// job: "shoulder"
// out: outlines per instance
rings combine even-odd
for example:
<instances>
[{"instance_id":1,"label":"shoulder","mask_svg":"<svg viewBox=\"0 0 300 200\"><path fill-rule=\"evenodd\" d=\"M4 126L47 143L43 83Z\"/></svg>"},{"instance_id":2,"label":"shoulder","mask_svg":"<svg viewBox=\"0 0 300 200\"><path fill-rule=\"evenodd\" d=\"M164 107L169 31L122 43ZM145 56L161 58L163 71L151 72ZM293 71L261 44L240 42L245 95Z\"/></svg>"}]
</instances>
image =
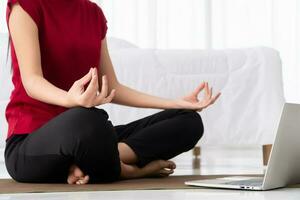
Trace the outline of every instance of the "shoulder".
<instances>
[{"instance_id":1,"label":"shoulder","mask_svg":"<svg viewBox=\"0 0 300 200\"><path fill-rule=\"evenodd\" d=\"M107 25L107 20L101 7L96 3L89 0L84 0L89 4L90 8L89 10L94 13L93 14L95 21L97 27L99 27L100 34L102 40L105 36L108 28Z\"/></svg>"},{"instance_id":2,"label":"shoulder","mask_svg":"<svg viewBox=\"0 0 300 200\"><path fill-rule=\"evenodd\" d=\"M12 9L13 5L17 4L18 9L22 8L34 21L37 25L39 25L41 16L41 0L8 0L7 3L8 8L7 13L7 15L8 17Z\"/></svg>"},{"instance_id":3,"label":"shoulder","mask_svg":"<svg viewBox=\"0 0 300 200\"><path fill-rule=\"evenodd\" d=\"M25 5L33 7L36 7L41 6L41 1L43 0L7 0L7 3L9 6L14 4L17 3L21 5L21 6L25 4Z\"/></svg>"},{"instance_id":4,"label":"shoulder","mask_svg":"<svg viewBox=\"0 0 300 200\"><path fill-rule=\"evenodd\" d=\"M104 14L102 8L96 3L89 0L87 0L87 3L90 7L95 13L96 14L101 17L104 17Z\"/></svg>"}]
</instances>

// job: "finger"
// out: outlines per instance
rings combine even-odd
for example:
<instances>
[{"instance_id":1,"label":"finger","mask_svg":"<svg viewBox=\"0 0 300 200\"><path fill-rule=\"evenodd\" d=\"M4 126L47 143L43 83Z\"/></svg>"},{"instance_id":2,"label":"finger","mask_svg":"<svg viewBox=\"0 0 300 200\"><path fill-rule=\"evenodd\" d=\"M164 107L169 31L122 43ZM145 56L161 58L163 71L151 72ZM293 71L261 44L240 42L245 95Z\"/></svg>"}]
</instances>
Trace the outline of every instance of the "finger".
<instances>
[{"instance_id":1,"label":"finger","mask_svg":"<svg viewBox=\"0 0 300 200\"><path fill-rule=\"evenodd\" d=\"M213 96L213 104L221 95L220 91L214 98Z\"/></svg>"},{"instance_id":2,"label":"finger","mask_svg":"<svg viewBox=\"0 0 300 200\"><path fill-rule=\"evenodd\" d=\"M114 89L113 89L108 97L104 98L103 98L98 95L94 103L95 105L99 105L111 102L115 95L116 90Z\"/></svg>"},{"instance_id":3,"label":"finger","mask_svg":"<svg viewBox=\"0 0 300 200\"><path fill-rule=\"evenodd\" d=\"M98 77L96 71L95 73L95 69L93 69L92 72L92 79L89 84L86 90L83 95L85 98L96 97L98 89Z\"/></svg>"},{"instance_id":4,"label":"finger","mask_svg":"<svg viewBox=\"0 0 300 200\"><path fill-rule=\"evenodd\" d=\"M204 86L205 93L203 99L205 100L209 99L209 91L208 84L209 83L205 82L205 88Z\"/></svg>"},{"instance_id":5,"label":"finger","mask_svg":"<svg viewBox=\"0 0 300 200\"><path fill-rule=\"evenodd\" d=\"M202 82L194 91L194 95L198 95L205 87L205 82Z\"/></svg>"},{"instance_id":6,"label":"finger","mask_svg":"<svg viewBox=\"0 0 300 200\"><path fill-rule=\"evenodd\" d=\"M207 101L206 103L201 105L200 107L203 109L207 108L210 104L211 102L212 101Z\"/></svg>"},{"instance_id":7,"label":"finger","mask_svg":"<svg viewBox=\"0 0 300 200\"><path fill-rule=\"evenodd\" d=\"M201 101L203 102L198 102L197 107L197 109L203 109L207 107L208 107L212 100L213 99L207 99L205 100Z\"/></svg>"},{"instance_id":8,"label":"finger","mask_svg":"<svg viewBox=\"0 0 300 200\"><path fill-rule=\"evenodd\" d=\"M103 99L107 97L108 89L108 83L106 75L105 75L103 76L102 77L102 85L100 93L98 96L99 98Z\"/></svg>"},{"instance_id":9,"label":"finger","mask_svg":"<svg viewBox=\"0 0 300 200\"><path fill-rule=\"evenodd\" d=\"M213 97L210 99L208 101L204 108L205 108L215 103L215 102L219 97L221 95L220 91L215 97Z\"/></svg>"},{"instance_id":10,"label":"finger","mask_svg":"<svg viewBox=\"0 0 300 200\"><path fill-rule=\"evenodd\" d=\"M209 99L213 98L212 97L213 92L213 88L210 88L209 93Z\"/></svg>"},{"instance_id":11,"label":"finger","mask_svg":"<svg viewBox=\"0 0 300 200\"><path fill-rule=\"evenodd\" d=\"M221 93L219 92L218 94L210 99L210 104L212 104L220 97Z\"/></svg>"},{"instance_id":12,"label":"finger","mask_svg":"<svg viewBox=\"0 0 300 200\"><path fill-rule=\"evenodd\" d=\"M212 97L212 92L213 94L212 89L213 88L209 88L208 82L207 84L206 82L205 95L204 99L206 100L210 100Z\"/></svg>"},{"instance_id":13,"label":"finger","mask_svg":"<svg viewBox=\"0 0 300 200\"><path fill-rule=\"evenodd\" d=\"M208 96L207 96L210 100L212 96L212 88L210 88L208 82L207 84L207 90L208 94L207 92Z\"/></svg>"},{"instance_id":14,"label":"finger","mask_svg":"<svg viewBox=\"0 0 300 200\"><path fill-rule=\"evenodd\" d=\"M116 90L117 89L113 89L108 97L106 97L103 101L103 103L110 103L115 96Z\"/></svg>"},{"instance_id":15,"label":"finger","mask_svg":"<svg viewBox=\"0 0 300 200\"><path fill-rule=\"evenodd\" d=\"M81 85L85 85L86 84L91 80L92 76L91 69L93 68L90 68L89 72L84 76L80 79L78 80L80 84Z\"/></svg>"},{"instance_id":16,"label":"finger","mask_svg":"<svg viewBox=\"0 0 300 200\"><path fill-rule=\"evenodd\" d=\"M205 86L205 96L207 97L209 95L209 91L208 84L206 81Z\"/></svg>"}]
</instances>

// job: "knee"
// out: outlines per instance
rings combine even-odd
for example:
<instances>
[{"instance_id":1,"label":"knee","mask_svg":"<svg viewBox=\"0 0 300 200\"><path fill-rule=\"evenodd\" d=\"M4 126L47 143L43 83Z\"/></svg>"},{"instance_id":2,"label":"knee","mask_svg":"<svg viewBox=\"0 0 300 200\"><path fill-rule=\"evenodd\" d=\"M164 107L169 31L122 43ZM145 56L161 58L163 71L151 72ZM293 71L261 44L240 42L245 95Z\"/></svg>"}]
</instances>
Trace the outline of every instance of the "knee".
<instances>
[{"instance_id":1,"label":"knee","mask_svg":"<svg viewBox=\"0 0 300 200\"><path fill-rule=\"evenodd\" d=\"M109 116L108 116L107 112L103 109L99 109L94 107L90 108L80 107L73 107L75 108L71 108L67 111L71 117L72 118L75 120L81 119L79 120L84 121L84 119L88 119L89 120L103 118L103 120L107 120Z\"/></svg>"},{"instance_id":2,"label":"knee","mask_svg":"<svg viewBox=\"0 0 300 200\"><path fill-rule=\"evenodd\" d=\"M186 134L188 139L188 144L189 148L193 148L198 142L202 137L204 132L204 128L202 119L200 115L197 111L191 110L184 110L182 111L186 116L185 120L186 126L185 124L186 130L187 131L183 134Z\"/></svg>"},{"instance_id":3,"label":"knee","mask_svg":"<svg viewBox=\"0 0 300 200\"><path fill-rule=\"evenodd\" d=\"M108 115L105 110L101 109L94 108L74 107L76 108L72 108L67 111L70 127L68 133L72 135L72 137L76 137L76 139L84 140L85 139L93 139L106 136L107 137L112 134L112 125L108 120Z\"/></svg>"}]
</instances>

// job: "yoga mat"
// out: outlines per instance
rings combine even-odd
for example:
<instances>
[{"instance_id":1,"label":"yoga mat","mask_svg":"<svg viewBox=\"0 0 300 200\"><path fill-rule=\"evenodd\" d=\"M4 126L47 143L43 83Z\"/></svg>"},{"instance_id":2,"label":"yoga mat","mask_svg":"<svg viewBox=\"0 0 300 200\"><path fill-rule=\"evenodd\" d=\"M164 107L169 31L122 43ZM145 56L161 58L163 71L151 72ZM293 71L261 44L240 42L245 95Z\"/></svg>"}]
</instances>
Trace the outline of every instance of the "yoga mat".
<instances>
[{"instance_id":1,"label":"yoga mat","mask_svg":"<svg viewBox=\"0 0 300 200\"><path fill-rule=\"evenodd\" d=\"M17 182L12 179L0 179L0 194L11 193L39 193L62 192L68 192L91 191L110 191L133 190L149 190L184 189L195 189L195 187L188 186L184 185L185 180L186 181L204 179L222 177L226 175L214 176L209 176L191 175L189 176L172 176L161 178L146 178L140 179L124 180L112 183L100 184L73 185L65 184L58 184L26 183L21 183Z\"/></svg>"},{"instance_id":2,"label":"yoga mat","mask_svg":"<svg viewBox=\"0 0 300 200\"><path fill-rule=\"evenodd\" d=\"M136 190L164 190L187 189L201 189L201 187L195 187L183 185L185 181L195 180L216 178L220 178L229 175L220 175L216 176L208 175L204 176L196 175L191 175L189 176L171 176L163 178L148 178L129 180L125 180L112 183L102 184L71 185L67 184L51 184L21 183L17 182L12 179L0 179L0 194L15 193L40 193L63 192L102 191L113 191ZM300 185L289 186L295 188L300 188ZM242 175L245 176L256 176L254 175Z\"/></svg>"}]
</instances>

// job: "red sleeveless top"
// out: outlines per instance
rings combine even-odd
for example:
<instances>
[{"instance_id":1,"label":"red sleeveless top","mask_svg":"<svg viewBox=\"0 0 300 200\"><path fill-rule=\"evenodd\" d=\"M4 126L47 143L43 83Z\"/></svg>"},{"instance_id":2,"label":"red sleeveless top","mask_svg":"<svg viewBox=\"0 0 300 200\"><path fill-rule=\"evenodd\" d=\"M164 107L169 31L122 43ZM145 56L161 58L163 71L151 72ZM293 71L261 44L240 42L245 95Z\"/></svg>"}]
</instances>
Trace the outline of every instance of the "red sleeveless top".
<instances>
[{"instance_id":1,"label":"red sleeveless top","mask_svg":"<svg viewBox=\"0 0 300 200\"><path fill-rule=\"evenodd\" d=\"M106 19L100 7L96 4L88 0L8 0L6 20L8 25L11 8L14 3L18 3L29 15L37 25L39 33L39 39L41 54L42 71L45 78L57 87L68 91L75 81L79 79L87 73L91 67L98 67L100 62L101 40L105 37L107 29L106 23ZM39 101L28 96L22 84L18 62L14 48L13 42L10 38L13 73L12 79L14 86L10 99L5 112L8 125L7 139L14 134L29 134L43 125L51 119L67 109L68 108L49 104Z\"/></svg>"}]
</instances>

